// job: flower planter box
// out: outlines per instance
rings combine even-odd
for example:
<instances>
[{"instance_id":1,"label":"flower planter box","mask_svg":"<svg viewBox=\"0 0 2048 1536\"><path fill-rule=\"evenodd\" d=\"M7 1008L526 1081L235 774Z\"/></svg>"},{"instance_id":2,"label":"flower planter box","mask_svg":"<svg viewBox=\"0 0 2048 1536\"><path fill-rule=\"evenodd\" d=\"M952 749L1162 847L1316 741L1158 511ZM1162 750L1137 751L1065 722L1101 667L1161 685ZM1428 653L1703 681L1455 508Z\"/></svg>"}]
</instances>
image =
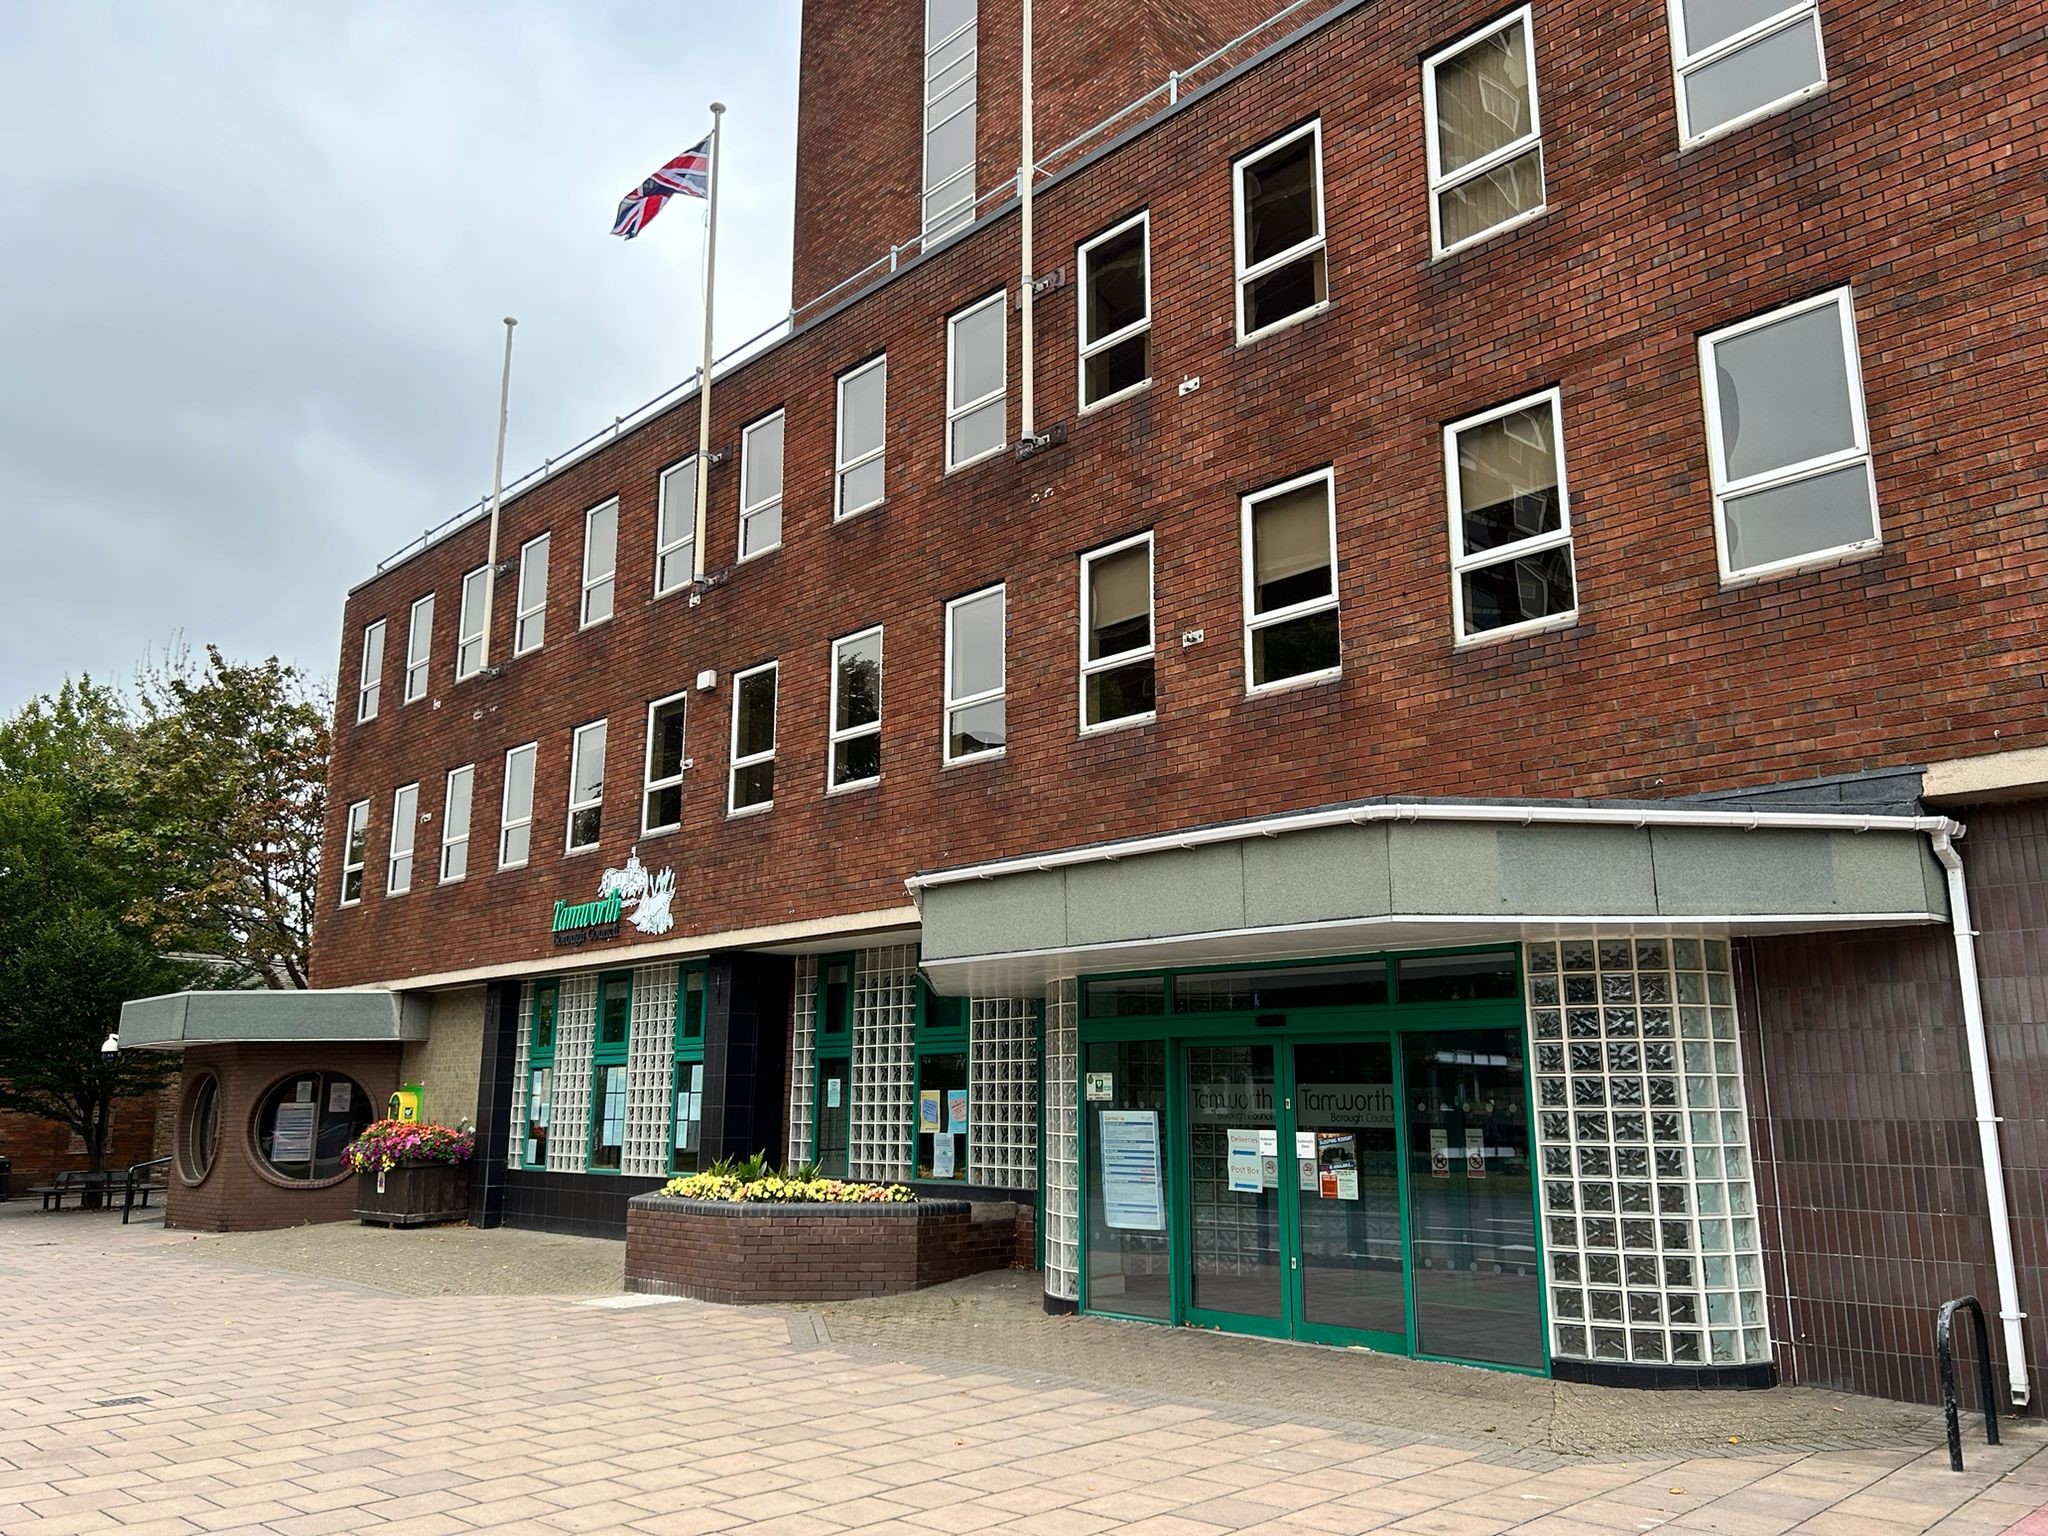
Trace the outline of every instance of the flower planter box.
<instances>
[{"instance_id":1,"label":"flower planter box","mask_svg":"<svg viewBox=\"0 0 2048 1536\"><path fill-rule=\"evenodd\" d=\"M408 1227L467 1220L468 1213L469 1166L427 1162L403 1162L386 1171L366 1171L357 1176L356 1213L363 1224Z\"/></svg>"},{"instance_id":2,"label":"flower planter box","mask_svg":"<svg viewBox=\"0 0 2048 1536\"><path fill-rule=\"evenodd\" d=\"M1017 1256L1017 1210L1011 1203L928 1198L904 1203L826 1204L727 1203L678 1199L650 1193L628 1201L625 1290L736 1304L818 1302L899 1293L1013 1265Z\"/></svg>"}]
</instances>

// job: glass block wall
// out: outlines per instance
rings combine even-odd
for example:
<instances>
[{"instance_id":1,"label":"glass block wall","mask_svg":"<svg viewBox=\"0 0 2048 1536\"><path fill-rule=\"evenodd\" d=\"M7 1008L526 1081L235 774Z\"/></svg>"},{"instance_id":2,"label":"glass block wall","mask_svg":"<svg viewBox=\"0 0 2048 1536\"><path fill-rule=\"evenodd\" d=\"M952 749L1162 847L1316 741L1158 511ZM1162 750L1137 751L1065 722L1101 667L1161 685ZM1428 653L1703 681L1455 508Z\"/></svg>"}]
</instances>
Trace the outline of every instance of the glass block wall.
<instances>
[{"instance_id":1,"label":"glass block wall","mask_svg":"<svg viewBox=\"0 0 2048 1536\"><path fill-rule=\"evenodd\" d=\"M1641 1363L1741 1365L1770 1359L1760 1239L1747 1132L1728 943L1718 938L1577 938L1527 945L1526 955L1553 1352L1560 1357Z\"/></svg>"},{"instance_id":2,"label":"glass block wall","mask_svg":"<svg viewBox=\"0 0 2048 1536\"><path fill-rule=\"evenodd\" d=\"M509 1137L507 1141L507 1163L510 1168L522 1166L527 1098L530 1027L535 987L532 982L525 982L521 988L517 1022Z\"/></svg>"},{"instance_id":3,"label":"glass block wall","mask_svg":"<svg viewBox=\"0 0 2048 1536\"><path fill-rule=\"evenodd\" d=\"M1007 998L975 999L970 1002L970 1093L969 1180L972 1184L1008 1189L1032 1189L1037 1183L1037 1006L1031 1000Z\"/></svg>"},{"instance_id":4,"label":"glass block wall","mask_svg":"<svg viewBox=\"0 0 2048 1536\"><path fill-rule=\"evenodd\" d=\"M1046 1293L1057 1298L1078 1301L1078 1227L1079 1193L1077 1077L1078 1022L1078 983L1071 978L1049 982L1045 1005L1045 1186L1044 1194Z\"/></svg>"},{"instance_id":5,"label":"glass block wall","mask_svg":"<svg viewBox=\"0 0 2048 1536\"><path fill-rule=\"evenodd\" d=\"M557 1010L552 1127L547 1153L547 1169L552 1172L585 1172L588 1152L592 1048L594 1043L597 978L593 973L564 978L560 985Z\"/></svg>"},{"instance_id":6,"label":"glass block wall","mask_svg":"<svg viewBox=\"0 0 2048 1536\"><path fill-rule=\"evenodd\" d=\"M625 1175L656 1176L668 1173L674 1033L679 967L673 964L639 967L632 974L632 1002L628 1041L628 1091L621 1171Z\"/></svg>"},{"instance_id":7,"label":"glass block wall","mask_svg":"<svg viewBox=\"0 0 2048 1536\"><path fill-rule=\"evenodd\" d=\"M817 959L813 956L801 956L796 963L792 1017L791 1093L785 1167L807 1161L812 1157L813 1112L815 1088L816 989Z\"/></svg>"},{"instance_id":8,"label":"glass block wall","mask_svg":"<svg viewBox=\"0 0 2048 1536\"><path fill-rule=\"evenodd\" d=\"M849 1154L850 1174L855 1179L894 1181L912 1177L912 1124L915 1075L914 1045L917 950L912 945L862 951L856 959L852 1076L852 1118Z\"/></svg>"}]
</instances>

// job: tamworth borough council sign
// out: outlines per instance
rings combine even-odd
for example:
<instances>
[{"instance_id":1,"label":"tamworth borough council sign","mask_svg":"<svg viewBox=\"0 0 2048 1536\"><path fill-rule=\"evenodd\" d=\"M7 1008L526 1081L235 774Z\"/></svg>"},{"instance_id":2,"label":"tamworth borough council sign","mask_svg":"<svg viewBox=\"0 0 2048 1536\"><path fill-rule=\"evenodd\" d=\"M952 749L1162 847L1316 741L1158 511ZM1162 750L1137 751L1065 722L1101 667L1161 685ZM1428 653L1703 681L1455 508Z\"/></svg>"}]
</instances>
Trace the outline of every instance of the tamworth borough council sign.
<instances>
[{"instance_id":1,"label":"tamworth borough council sign","mask_svg":"<svg viewBox=\"0 0 2048 1536\"><path fill-rule=\"evenodd\" d=\"M633 852L623 868L607 868L602 876L596 900L574 903L559 899L554 902L551 925L554 944L562 947L618 937L623 921L650 935L666 934L673 928L672 905L675 881L672 867L651 875Z\"/></svg>"}]
</instances>

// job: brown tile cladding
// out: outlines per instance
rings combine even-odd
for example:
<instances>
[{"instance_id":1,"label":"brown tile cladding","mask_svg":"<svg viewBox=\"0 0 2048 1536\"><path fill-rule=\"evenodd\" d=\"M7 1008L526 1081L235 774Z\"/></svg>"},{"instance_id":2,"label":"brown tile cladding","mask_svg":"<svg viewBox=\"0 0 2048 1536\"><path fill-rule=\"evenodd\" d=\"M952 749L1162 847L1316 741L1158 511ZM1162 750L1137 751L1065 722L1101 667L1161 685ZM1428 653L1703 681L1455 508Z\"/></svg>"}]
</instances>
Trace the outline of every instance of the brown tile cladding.
<instances>
[{"instance_id":1,"label":"brown tile cladding","mask_svg":"<svg viewBox=\"0 0 2048 1536\"><path fill-rule=\"evenodd\" d=\"M585 899L630 846L678 871L677 937L902 906L911 871L1374 794L1672 795L2048 742L2038 597L2048 576L2039 316L2048 297L2037 167L2048 114L2048 50L2022 45L2041 1L1829 5L1829 94L1692 153L1678 154L1662 0L1548 0L1535 11L1551 213L1455 259L1429 259L1417 60L1497 7L1394 0L1360 9L1046 192L1039 222L1048 264L1123 212L1151 207L1156 387L1097 414L1075 415L1072 289L1042 306L1042 417L1070 428L1060 450L942 473L945 315L1015 279L1015 219L998 220L718 384L715 443L777 405L789 409L784 547L741 567L693 609L681 595L649 600L658 471L694 445L694 402L641 427L506 507L502 551L554 529L548 642L492 680L450 684L461 574L484 558L480 523L367 583L348 598L316 958L321 986L552 960L546 915L556 895ZM1873 557L1729 589L1718 585L1696 348L1699 331L1844 283L1853 284L1886 545ZM1582 618L1572 629L1459 651L1450 636L1441 423L1555 382L1561 385ZM1247 699L1241 657L1238 493L1334 461L1345 669L1340 681ZM1245 348L1232 337L1231 157L1315 112L1324 124L1332 309ZM1148 525L1157 531L1158 722L1083 740L1075 730L1077 555ZM1003 758L946 771L938 762L942 600L999 579L1009 582L1009 747ZM828 642L872 623L887 625L883 782L873 791L824 795ZM832 522L834 376L886 346L889 354L889 502L843 525ZM778 802L765 816L724 817L731 672L781 657ZM683 830L637 839L645 705L716 668L720 690L691 693ZM599 714L612 720L602 852L562 858L569 732ZM618 617L588 634L574 630L584 508L620 496ZM493 851L505 748L540 742L533 864L499 873ZM446 770L477 764L470 879L437 889L431 877ZM380 894L393 788L420 781L422 878L399 899ZM431 703L397 704L407 605L436 591ZM352 724L360 634L377 617L391 621L382 717ZM356 797L370 801L366 900L337 912L342 816ZM709 564L734 560L737 462L713 471ZM510 584L497 607L492 657L509 656Z\"/></svg>"},{"instance_id":2,"label":"brown tile cladding","mask_svg":"<svg viewBox=\"0 0 2048 1536\"><path fill-rule=\"evenodd\" d=\"M732 1207L642 1195L627 1205L626 1290L740 1304L830 1301L895 1294L1014 1264L1032 1262L1029 1218L1008 1202L921 1201L909 1207Z\"/></svg>"},{"instance_id":3,"label":"brown tile cladding","mask_svg":"<svg viewBox=\"0 0 2048 1536\"><path fill-rule=\"evenodd\" d=\"M1952 936L1945 927L1762 939L1738 947L1738 984L1773 1336L1785 1380L1921 1401L1938 1398L1931 1330L1941 1302L1969 1293L1983 1301L2001 1361L1997 1291ZM1963 850L1979 944L1986 1022L2031 1368L2042 1370L2048 1292L2048 801L1967 810ZM1969 1375L1974 1346L1958 1339L1960 1374Z\"/></svg>"}]
</instances>

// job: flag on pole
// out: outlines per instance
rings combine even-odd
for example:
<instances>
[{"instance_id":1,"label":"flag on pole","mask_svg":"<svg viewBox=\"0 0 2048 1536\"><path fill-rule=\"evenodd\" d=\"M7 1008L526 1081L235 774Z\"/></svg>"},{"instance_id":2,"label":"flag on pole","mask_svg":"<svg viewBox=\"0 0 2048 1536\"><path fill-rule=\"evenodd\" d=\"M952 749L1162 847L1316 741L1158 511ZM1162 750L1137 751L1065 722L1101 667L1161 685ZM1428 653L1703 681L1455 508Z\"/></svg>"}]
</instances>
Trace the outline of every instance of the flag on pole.
<instances>
[{"instance_id":1,"label":"flag on pole","mask_svg":"<svg viewBox=\"0 0 2048 1536\"><path fill-rule=\"evenodd\" d=\"M624 198L619 205L612 234L628 239L634 238L657 215L670 197L678 195L708 198L711 139L707 137L696 146L669 161Z\"/></svg>"}]
</instances>

